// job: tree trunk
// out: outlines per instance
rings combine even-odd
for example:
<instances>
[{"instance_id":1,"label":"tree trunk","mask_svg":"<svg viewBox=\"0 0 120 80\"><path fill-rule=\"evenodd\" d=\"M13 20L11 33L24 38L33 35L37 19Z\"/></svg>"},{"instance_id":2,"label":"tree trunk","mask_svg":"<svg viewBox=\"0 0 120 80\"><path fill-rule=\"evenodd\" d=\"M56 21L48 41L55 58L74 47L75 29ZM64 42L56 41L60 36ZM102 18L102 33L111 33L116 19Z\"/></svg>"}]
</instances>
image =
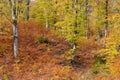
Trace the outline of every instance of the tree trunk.
<instances>
[{"instance_id":1,"label":"tree trunk","mask_svg":"<svg viewBox=\"0 0 120 80\"><path fill-rule=\"evenodd\" d=\"M56 21L57 9L58 8L55 8L54 13L54 23L55 25L57 21ZM58 2L57 1L57 0L55 2L56 6Z\"/></svg>"},{"instance_id":2,"label":"tree trunk","mask_svg":"<svg viewBox=\"0 0 120 80\"><path fill-rule=\"evenodd\" d=\"M89 39L89 26L88 13L88 0L86 0L86 38Z\"/></svg>"},{"instance_id":3,"label":"tree trunk","mask_svg":"<svg viewBox=\"0 0 120 80\"><path fill-rule=\"evenodd\" d=\"M108 0L106 0L106 9L105 7L106 11L105 17L106 15L105 20L106 18L105 25L105 37L109 36L108 35Z\"/></svg>"},{"instance_id":4,"label":"tree trunk","mask_svg":"<svg viewBox=\"0 0 120 80\"><path fill-rule=\"evenodd\" d=\"M3 31L1 30L2 26L2 21L1 23L2 19L2 8L0 8L0 31ZM1 2L0 1L0 3L1 3Z\"/></svg>"},{"instance_id":5,"label":"tree trunk","mask_svg":"<svg viewBox=\"0 0 120 80\"><path fill-rule=\"evenodd\" d=\"M100 27L98 27L98 43L100 43Z\"/></svg>"},{"instance_id":6,"label":"tree trunk","mask_svg":"<svg viewBox=\"0 0 120 80\"><path fill-rule=\"evenodd\" d=\"M75 55L76 49L76 45L74 43L73 47L72 56L71 63L73 67L75 63Z\"/></svg>"},{"instance_id":7,"label":"tree trunk","mask_svg":"<svg viewBox=\"0 0 120 80\"><path fill-rule=\"evenodd\" d=\"M16 58L17 57L18 49L18 33L17 22L16 9L16 0L12 0L12 16L13 26L13 30L14 44L14 57Z\"/></svg>"},{"instance_id":8,"label":"tree trunk","mask_svg":"<svg viewBox=\"0 0 120 80\"><path fill-rule=\"evenodd\" d=\"M104 36L105 38L103 46L105 49L106 45L106 39L108 35L108 0L106 0L105 5L105 13L106 11L105 16L105 21L106 19L105 24L105 32Z\"/></svg>"},{"instance_id":9,"label":"tree trunk","mask_svg":"<svg viewBox=\"0 0 120 80\"><path fill-rule=\"evenodd\" d=\"M76 29L78 26L78 21L77 23L78 15L78 9L77 11L78 0L75 0L74 9L75 7L75 17L74 30L74 34L77 34L77 30Z\"/></svg>"},{"instance_id":10,"label":"tree trunk","mask_svg":"<svg viewBox=\"0 0 120 80\"><path fill-rule=\"evenodd\" d=\"M76 38L76 34L78 34L77 28L78 26L77 17L78 19L78 9L77 11L78 0L73 1L75 2L74 6L75 12L75 17L74 30L74 38ZM73 46L72 58L71 63L73 67L75 62L75 58L76 46L76 41L74 41Z\"/></svg>"},{"instance_id":11,"label":"tree trunk","mask_svg":"<svg viewBox=\"0 0 120 80\"><path fill-rule=\"evenodd\" d=\"M30 0L26 0L26 20L29 20L29 8Z\"/></svg>"},{"instance_id":12,"label":"tree trunk","mask_svg":"<svg viewBox=\"0 0 120 80\"><path fill-rule=\"evenodd\" d=\"M49 20L48 22L48 17L46 15L46 28L49 29L50 27Z\"/></svg>"},{"instance_id":13,"label":"tree trunk","mask_svg":"<svg viewBox=\"0 0 120 80\"><path fill-rule=\"evenodd\" d=\"M57 20L56 15L57 17L57 8L55 8L54 13L54 22L53 20L54 26L54 30L56 30L56 26L55 25L57 21L55 20ZM57 1L57 0L55 2L56 6L58 2Z\"/></svg>"},{"instance_id":14,"label":"tree trunk","mask_svg":"<svg viewBox=\"0 0 120 80\"><path fill-rule=\"evenodd\" d=\"M49 29L50 27L48 15L48 12L46 8L44 8L44 10L46 18L46 28Z\"/></svg>"}]
</instances>

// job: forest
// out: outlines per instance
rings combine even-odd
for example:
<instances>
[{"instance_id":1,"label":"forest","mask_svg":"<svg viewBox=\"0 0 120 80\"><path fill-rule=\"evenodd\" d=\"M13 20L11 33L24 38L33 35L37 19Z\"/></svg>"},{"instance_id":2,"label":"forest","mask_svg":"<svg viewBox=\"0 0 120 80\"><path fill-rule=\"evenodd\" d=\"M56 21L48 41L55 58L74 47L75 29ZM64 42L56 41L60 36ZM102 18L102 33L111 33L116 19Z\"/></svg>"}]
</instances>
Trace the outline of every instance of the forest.
<instances>
[{"instance_id":1,"label":"forest","mask_svg":"<svg viewBox=\"0 0 120 80\"><path fill-rule=\"evenodd\" d=\"M120 80L120 0L0 0L0 80Z\"/></svg>"}]
</instances>

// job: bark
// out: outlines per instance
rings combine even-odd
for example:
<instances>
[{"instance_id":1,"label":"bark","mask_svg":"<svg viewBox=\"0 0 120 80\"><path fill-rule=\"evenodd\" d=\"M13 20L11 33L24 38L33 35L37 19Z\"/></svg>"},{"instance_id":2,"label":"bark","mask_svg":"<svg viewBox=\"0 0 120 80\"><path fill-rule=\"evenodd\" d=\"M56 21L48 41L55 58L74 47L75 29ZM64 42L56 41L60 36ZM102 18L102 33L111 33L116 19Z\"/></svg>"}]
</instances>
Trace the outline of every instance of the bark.
<instances>
[{"instance_id":1,"label":"bark","mask_svg":"<svg viewBox=\"0 0 120 80\"><path fill-rule=\"evenodd\" d=\"M88 13L88 0L86 0L86 38L89 39L89 26Z\"/></svg>"},{"instance_id":2,"label":"bark","mask_svg":"<svg viewBox=\"0 0 120 80\"><path fill-rule=\"evenodd\" d=\"M14 56L16 59L18 52L18 31L17 22L16 9L16 0L11 0L12 2L12 17L13 25L12 23L13 27L13 31L14 43Z\"/></svg>"},{"instance_id":3,"label":"bark","mask_svg":"<svg viewBox=\"0 0 120 80\"><path fill-rule=\"evenodd\" d=\"M50 28L49 22L48 13L47 9L45 8L44 10L46 18L46 27L47 29Z\"/></svg>"},{"instance_id":4,"label":"bark","mask_svg":"<svg viewBox=\"0 0 120 80\"><path fill-rule=\"evenodd\" d=\"M74 30L74 34L75 34L74 38L76 38L76 34L78 34L77 29L76 29L78 26L77 17L78 19L78 9L77 11L78 0L75 0L74 9L75 7L75 17ZM74 41L73 45L73 49L71 62L72 66L74 66L75 62L75 58L76 46L76 42Z\"/></svg>"},{"instance_id":5,"label":"bark","mask_svg":"<svg viewBox=\"0 0 120 80\"><path fill-rule=\"evenodd\" d=\"M0 32L2 32L2 21L1 23L2 19L2 8L0 8Z\"/></svg>"},{"instance_id":6,"label":"bark","mask_svg":"<svg viewBox=\"0 0 120 80\"><path fill-rule=\"evenodd\" d=\"M108 0L106 0L105 3L105 21L106 19L105 24L105 31L104 38L105 38L103 46L105 49L106 45L106 39L108 35Z\"/></svg>"},{"instance_id":7,"label":"bark","mask_svg":"<svg viewBox=\"0 0 120 80\"><path fill-rule=\"evenodd\" d=\"M46 28L49 29L50 28L49 17L48 12L48 8L44 8L46 19ZM51 1L47 0L47 3L51 3L49 2Z\"/></svg>"},{"instance_id":8,"label":"bark","mask_svg":"<svg viewBox=\"0 0 120 80\"><path fill-rule=\"evenodd\" d=\"M26 0L26 20L29 20L29 8L30 0Z\"/></svg>"},{"instance_id":9,"label":"bark","mask_svg":"<svg viewBox=\"0 0 120 80\"><path fill-rule=\"evenodd\" d=\"M55 8L54 13L54 19L53 23L56 24L57 20L56 15L57 17L57 8ZM55 2L56 6L58 2L57 1L57 0ZM56 26L54 26L54 30L56 30Z\"/></svg>"},{"instance_id":10,"label":"bark","mask_svg":"<svg viewBox=\"0 0 120 80\"><path fill-rule=\"evenodd\" d=\"M105 27L105 37L109 36L108 35L108 0L106 0L106 9L105 7L106 11L105 17L106 15L105 20L106 18Z\"/></svg>"},{"instance_id":11,"label":"bark","mask_svg":"<svg viewBox=\"0 0 120 80\"><path fill-rule=\"evenodd\" d=\"M55 8L54 13L54 25L56 22L56 18L57 12L57 8ZM56 6L58 2L57 1L57 0L55 2Z\"/></svg>"},{"instance_id":12,"label":"bark","mask_svg":"<svg viewBox=\"0 0 120 80\"><path fill-rule=\"evenodd\" d=\"M77 11L78 0L75 0L75 6L74 4L75 10L75 17L74 30L74 34L77 34L77 30L76 29L78 26L77 17L78 19L78 9Z\"/></svg>"},{"instance_id":13,"label":"bark","mask_svg":"<svg viewBox=\"0 0 120 80\"><path fill-rule=\"evenodd\" d=\"M75 55L76 49L76 45L74 43L73 47L72 56L71 63L73 67L75 63Z\"/></svg>"},{"instance_id":14,"label":"bark","mask_svg":"<svg viewBox=\"0 0 120 80\"><path fill-rule=\"evenodd\" d=\"M100 43L100 27L98 27L98 43Z\"/></svg>"},{"instance_id":15,"label":"bark","mask_svg":"<svg viewBox=\"0 0 120 80\"><path fill-rule=\"evenodd\" d=\"M46 28L49 29L50 27L49 20L48 22L48 17L46 17Z\"/></svg>"}]
</instances>

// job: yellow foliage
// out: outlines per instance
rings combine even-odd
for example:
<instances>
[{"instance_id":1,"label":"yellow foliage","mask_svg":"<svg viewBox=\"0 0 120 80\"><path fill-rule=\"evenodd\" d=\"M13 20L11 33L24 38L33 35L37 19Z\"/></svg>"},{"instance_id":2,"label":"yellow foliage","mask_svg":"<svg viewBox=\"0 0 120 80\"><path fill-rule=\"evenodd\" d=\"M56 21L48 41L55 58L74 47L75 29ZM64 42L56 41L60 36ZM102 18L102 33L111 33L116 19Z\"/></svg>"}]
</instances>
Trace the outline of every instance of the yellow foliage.
<instances>
[{"instance_id":1,"label":"yellow foliage","mask_svg":"<svg viewBox=\"0 0 120 80\"><path fill-rule=\"evenodd\" d=\"M97 55L101 56L105 56L105 60L106 60L105 66L108 67L108 71L113 75L116 75L120 73L120 64L119 60L115 62L115 60L118 56L119 54L120 56L120 54L117 50L117 47L120 43L120 32L118 28L114 28L115 29L111 30L111 33L110 31L109 35L106 40L106 48L101 49L97 51Z\"/></svg>"}]
</instances>

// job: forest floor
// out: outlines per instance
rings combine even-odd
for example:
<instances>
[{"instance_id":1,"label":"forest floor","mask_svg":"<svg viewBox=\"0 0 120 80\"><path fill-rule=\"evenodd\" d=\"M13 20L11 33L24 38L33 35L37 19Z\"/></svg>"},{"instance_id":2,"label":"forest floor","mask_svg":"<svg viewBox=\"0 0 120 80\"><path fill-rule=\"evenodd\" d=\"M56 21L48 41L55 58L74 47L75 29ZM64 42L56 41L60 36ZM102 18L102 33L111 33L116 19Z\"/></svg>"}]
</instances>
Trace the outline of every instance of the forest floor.
<instances>
[{"instance_id":1,"label":"forest floor","mask_svg":"<svg viewBox=\"0 0 120 80\"><path fill-rule=\"evenodd\" d=\"M65 40L65 39L54 34L50 31L44 28L38 24L36 24L31 21L27 22L22 22L18 25L19 35L19 53L17 58L15 60L13 53L13 44L12 29L11 32L9 34L5 35L0 35L0 80L43 80L99 80L91 75L90 77L89 69L90 70L94 61L94 56L93 52L98 49L97 44L93 43L90 42L92 41L88 41L82 44L76 53L76 62L74 68L72 65L71 67L70 61L63 57L64 54L71 49L71 46ZM48 38L49 42L47 43L36 44L36 37L42 35L43 35Z\"/></svg>"}]
</instances>

